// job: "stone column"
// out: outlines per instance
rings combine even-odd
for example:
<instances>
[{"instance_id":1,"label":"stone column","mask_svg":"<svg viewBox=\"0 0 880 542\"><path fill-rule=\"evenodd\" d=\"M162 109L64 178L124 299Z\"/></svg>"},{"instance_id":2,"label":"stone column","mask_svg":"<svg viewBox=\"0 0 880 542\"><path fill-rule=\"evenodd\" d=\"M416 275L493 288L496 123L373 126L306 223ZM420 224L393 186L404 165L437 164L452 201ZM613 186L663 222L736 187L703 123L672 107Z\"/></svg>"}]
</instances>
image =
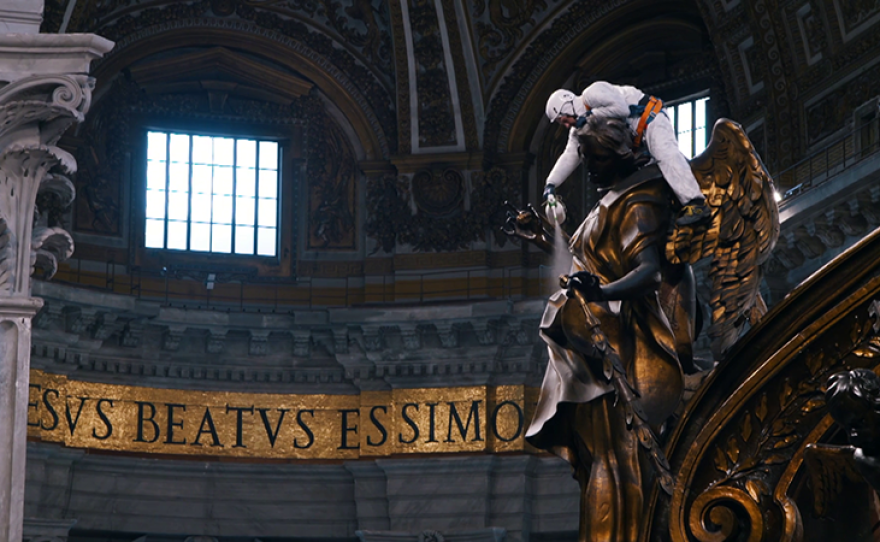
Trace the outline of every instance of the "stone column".
<instances>
[{"instance_id":1,"label":"stone column","mask_svg":"<svg viewBox=\"0 0 880 542\"><path fill-rule=\"evenodd\" d=\"M42 1L14 0L0 11L0 32L13 31L22 33L0 34L0 541L16 542L22 540L31 332L31 320L42 304L42 300L31 297L31 274L35 267L46 277L53 275L58 262L72 255L73 241L67 232L40 219L35 205L38 192L51 191L66 205L73 201L74 186L64 175L75 171L76 165L72 155L55 146L64 131L73 124L82 121L90 105L94 82L88 75L90 63L111 49L114 43L95 35L62 35L36 34L40 22L31 20L34 6L42 10Z\"/></svg>"}]
</instances>

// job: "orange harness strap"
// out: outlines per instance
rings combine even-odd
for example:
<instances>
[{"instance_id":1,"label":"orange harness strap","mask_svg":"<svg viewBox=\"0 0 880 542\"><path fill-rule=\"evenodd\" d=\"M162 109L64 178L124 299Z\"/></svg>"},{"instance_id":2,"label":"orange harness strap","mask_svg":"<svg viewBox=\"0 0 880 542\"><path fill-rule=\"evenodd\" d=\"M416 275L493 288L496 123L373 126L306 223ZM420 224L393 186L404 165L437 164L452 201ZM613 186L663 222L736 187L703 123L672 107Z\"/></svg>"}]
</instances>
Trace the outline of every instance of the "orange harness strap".
<instances>
[{"instance_id":1,"label":"orange harness strap","mask_svg":"<svg viewBox=\"0 0 880 542\"><path fill-rule=\"evenodd\" d=\"M587 102L585 98L582 98L582 101L586 111L586 112L588 116L591 112L591 107Z\"/></svg>"},{"instance_id":2,"label":"orange harness strap","mask_svg":"<svg viewBox=\"0 0 880 542\"><path fill-rule=\"evenodd\" d=\"M637 125L636 134L633 142L635 147L640 146L647 126L660 111L662 110L663 104L661 100L655 97L651 96L641 116Z\"/></svg>"}]
</instances>

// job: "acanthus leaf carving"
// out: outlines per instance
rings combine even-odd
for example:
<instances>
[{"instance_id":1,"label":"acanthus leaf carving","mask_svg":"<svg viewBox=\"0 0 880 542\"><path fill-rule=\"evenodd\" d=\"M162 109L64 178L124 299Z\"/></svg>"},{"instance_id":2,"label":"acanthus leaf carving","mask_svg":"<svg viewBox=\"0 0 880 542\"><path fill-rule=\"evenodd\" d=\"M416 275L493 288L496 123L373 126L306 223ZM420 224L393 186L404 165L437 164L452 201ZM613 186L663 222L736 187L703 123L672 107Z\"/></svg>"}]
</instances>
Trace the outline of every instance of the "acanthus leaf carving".
<instances>
[{"instance_id":1,"label":"acanthus leaf carving","mask_svg":"<svg viewBox=\"0 0 880 542\"><path fill-rule=\"evenodd\" d=\"M37 269L41 271L42 278L48 279L55 275L58 267L58 263L67 259L74 253L74 242L70 234L64 229L57 227L40 227L35 229L32 238L32 273Z\"/></svg>"},{"instance_id":2,"label":"acanthus leaf carving","mask_svg":"<svg viewBox=\"0 0 880 542\"><path fill-rule=\"evenodd\" d=\"M38 194L50 170L56 167L68 172L76 171L76 163L71 154L57 147L40 144L27 144L13 143L5 148L0 155L0 213L2 244L0 248L0 290L9 294L29 292L30 284L29 277L35 265L52 275L57 267L57 262L71 256L73 248L73 240L62 228L49 228L39 225L35 228L34 211Z\"/></svg>"}]
</instances>

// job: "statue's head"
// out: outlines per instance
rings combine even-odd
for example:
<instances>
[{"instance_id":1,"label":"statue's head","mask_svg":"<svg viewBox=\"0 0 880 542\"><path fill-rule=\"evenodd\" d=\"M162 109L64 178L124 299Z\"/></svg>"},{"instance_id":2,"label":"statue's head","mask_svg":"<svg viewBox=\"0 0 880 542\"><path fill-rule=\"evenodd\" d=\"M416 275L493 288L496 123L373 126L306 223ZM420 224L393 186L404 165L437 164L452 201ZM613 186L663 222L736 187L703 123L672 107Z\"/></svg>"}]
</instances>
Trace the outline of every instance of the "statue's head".
<instances>
[{"instance_id":1,"label":"statue's head","mask_svg":"<svg viewBox=\"0 0 880 542\"><path fill-rule=\"evenodd\" d=\"M826 403L831 415L847 432L850 444L863 449L867 455L880 455L880 377L870 370L864 369L853 369L832 375L829 379L826 394Z\"/></svg>"},{"instance_id":2,"label":"statue's head","mask_svg":"<svg viewBox=\"0 0 880 542\"><path fill-rule=\"evenodd\" d=\"M610 117L594 116L587 117L585 125L576 131L580 142L580 151L586 162L591 181L601 186L609 186L619 179L625 178L640 166L633 152L633 136L626 120Z\"/></svg>"}]
</instances>

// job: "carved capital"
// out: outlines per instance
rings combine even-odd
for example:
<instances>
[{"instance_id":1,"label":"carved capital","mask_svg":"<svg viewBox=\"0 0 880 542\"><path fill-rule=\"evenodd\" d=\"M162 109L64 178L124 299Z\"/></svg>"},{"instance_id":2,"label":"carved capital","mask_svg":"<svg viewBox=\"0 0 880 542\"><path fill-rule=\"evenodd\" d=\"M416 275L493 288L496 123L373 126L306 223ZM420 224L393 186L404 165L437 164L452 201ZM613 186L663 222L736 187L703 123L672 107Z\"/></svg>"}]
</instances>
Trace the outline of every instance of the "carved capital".
<instances>
[{"instance_id":1,"label":"carved capital","mask_svg":"<svg viewBox=\"0 0 880 542\"><path fill-rule=\"evenodd\" d=\"M822 243L818 237L810 234L809 230L805 227L801 226L792 233L789 241L806 257L810 259L821 256L825 252L826 248Z\"/></svg>"},{"instance_id":2,"label":"carved capital","mask_svg":"<svg viewBox=\"0 0 880 542\"><path fill-rule=\"evenodd\" d=\"M45 191L54 194L53 203L67 206L72 202L74 194L73 185L61 175L50 174L50 170L57 169L64 173L77 170L74 157L54 145L71 124L82 121L90 106L94 80L87 75L90 62L111 49L112 43L94 35L73 35L12 34L0 36L0 82L6 83L0 86L0 293L9 296L27 296L30 290L30 276L35 267L42 270L44 277L53 276L59 262L69 257L73 250L73 240L67 232L34 214L38 192Z\"/></svg>"},{"instance_id":3,"label":"carved capital","mask_svg":"<svg viewBox=\"0 0 880 542\"><path fill-rule=\"evenodd\" d=\"M84 333L94 325L97 317L97 309L93 307L81 307L75 308L71 307L66 313L66 330L70 333L79 335Z\"/></svg>"},{"instance_id":4,"label":"carved capital","mask_svg":"<svg viewBox=\"0 0 880 542\"><path fill-rule=\"evenodd\" d=\"M130 321L125 327L122 334L121 343L124 346L134 348L140 346L141 341L144 329L144 325L140 322L134 321Z\"/></svg>"},{"instance_id":5,"label":"carved capital","mask_svg":"<svg viewBox=\"0 0 880 542\"><path fill-rule=\"evenodd\" d=\"M75 161L71 155L57 147L42 145L24 145L14 142L0 152L0 270L0 291L10 295L25 295L29 292L31 267L39 257L31 250L47 249L43 255L45 266L53 271L58 259L69 257L74 243L68 234L58 228L38 228L34 232L34 210L37 194L45 177L51 168L58 166L68 171L75 171ZM32 244L31 238L35 233L37 237Z\"/></svg>"},{"instance_id":6,"label":"carved capital","mask_svg":"<svg viewBox=\"0 0 880 542\"><path fill-rule=\"evenodd\" d=\"M206 339L206 352L210 354L217 354L222 352L225 346L227 330L223 329L210 329Z\"/></svg>"},{"instance_id":7,"label":"carved capital","mask_svg":"<svg viewBox=\"0 0 880 542\"><path fill-rule=\"evenodd\" d=\"M421 331L417 325L401 325L400 328L401 336L404 346L408 350L416 350L421 348Z\"/></svg>"},{"instance_id":8,"label":"carved capital","mask_svg":"<svg viewBox=\"0 0 880 542\"><path fill-rule=\"evenodd\" d=\"M440 323L435 324L442 348L454 348L459 346L459 327L457 324L447 323Z\"/></svg>"},{"instance_id":9,"label":"carved capital","mask_svg":"<svg viewBox=\"0 0 880 542\"><path fill-rule=\"evenodd\" d=\"M473 324L476 335L479 343L485 346L495 344L497 339L496 334L496 326L491 322L486 321Z\"/></svg>"},{"instance_id":10,"label":"carved capital","mask_svg":"<svg viewBox=\"0 0 880 542\"><path fill-rule=\"evenodd\" d=\"M55 326L56 323L61 321L61 320L64 315L64 307L61 303L53 302L44 304L42 310L38 313L34 319L34 326L39 329L49 329Z\"/></svg>"},{"instance_id":11,"label":"carved capital","mask_svg":"<svg viewBox=\"0 0 880 542\"><path fill-rule=\"evenodd\" d=\"M347 329L333 329L333 343L335 354L347 354L349 351L349 338Z\"/></svg>"},{"instance_id":12,"label":"carved capital","mask_svg":"<svg viewBox=\"0 0 880 542\"><path fill-rule=\"evenodd\" d=\"M293 348L295 356L305 358L309 357L311 342L311 332L307 330L305 331L297 331L293 333Z\"/></svg>"},{"instance_id":13,"label":"carved capital","mask_svg":"<svg viewBox=\"0 0 880 542\"><path fill-rule=\"evenodd\" d=\"M375 352L381 350L384 346L384 338L380 327L370 326L365 326L363 329L364 347L367 352Z\"/></svg>"},{"instance_id":14,"label":"carved capital","mask_svg":"<svg viewBox=\"0 0 880 542\"><path fill-rule=\"evenodd\" d=\"M255 330L251 330L249 340L249 355L256 356L265 356L268 352L268 343L269 331L264 330L260 331Z\"/></svg>"},{"instance_id":15,"label":"carved capital","mask_svg":"<svg viewBox=\"0 0 880 542\"><path fill-rule=\"evenodd\" d=\"M178 351L179 349L181 340L186 329L186 326L169 326L163 331L162 338L162 349L169 351Z\"/></svg>"},{"instance_id":16,"label":"carved capital","mask_svg":"<svg viewBox=\"0 0 880 542\"><path fill-rule=\"evenodd\" d=\"M105 312L100 315L94 324L91 329L93 338L102 341L107 339L118 329L117 320L117 315L112 313Z\"/></svg>"}]
</instances>

